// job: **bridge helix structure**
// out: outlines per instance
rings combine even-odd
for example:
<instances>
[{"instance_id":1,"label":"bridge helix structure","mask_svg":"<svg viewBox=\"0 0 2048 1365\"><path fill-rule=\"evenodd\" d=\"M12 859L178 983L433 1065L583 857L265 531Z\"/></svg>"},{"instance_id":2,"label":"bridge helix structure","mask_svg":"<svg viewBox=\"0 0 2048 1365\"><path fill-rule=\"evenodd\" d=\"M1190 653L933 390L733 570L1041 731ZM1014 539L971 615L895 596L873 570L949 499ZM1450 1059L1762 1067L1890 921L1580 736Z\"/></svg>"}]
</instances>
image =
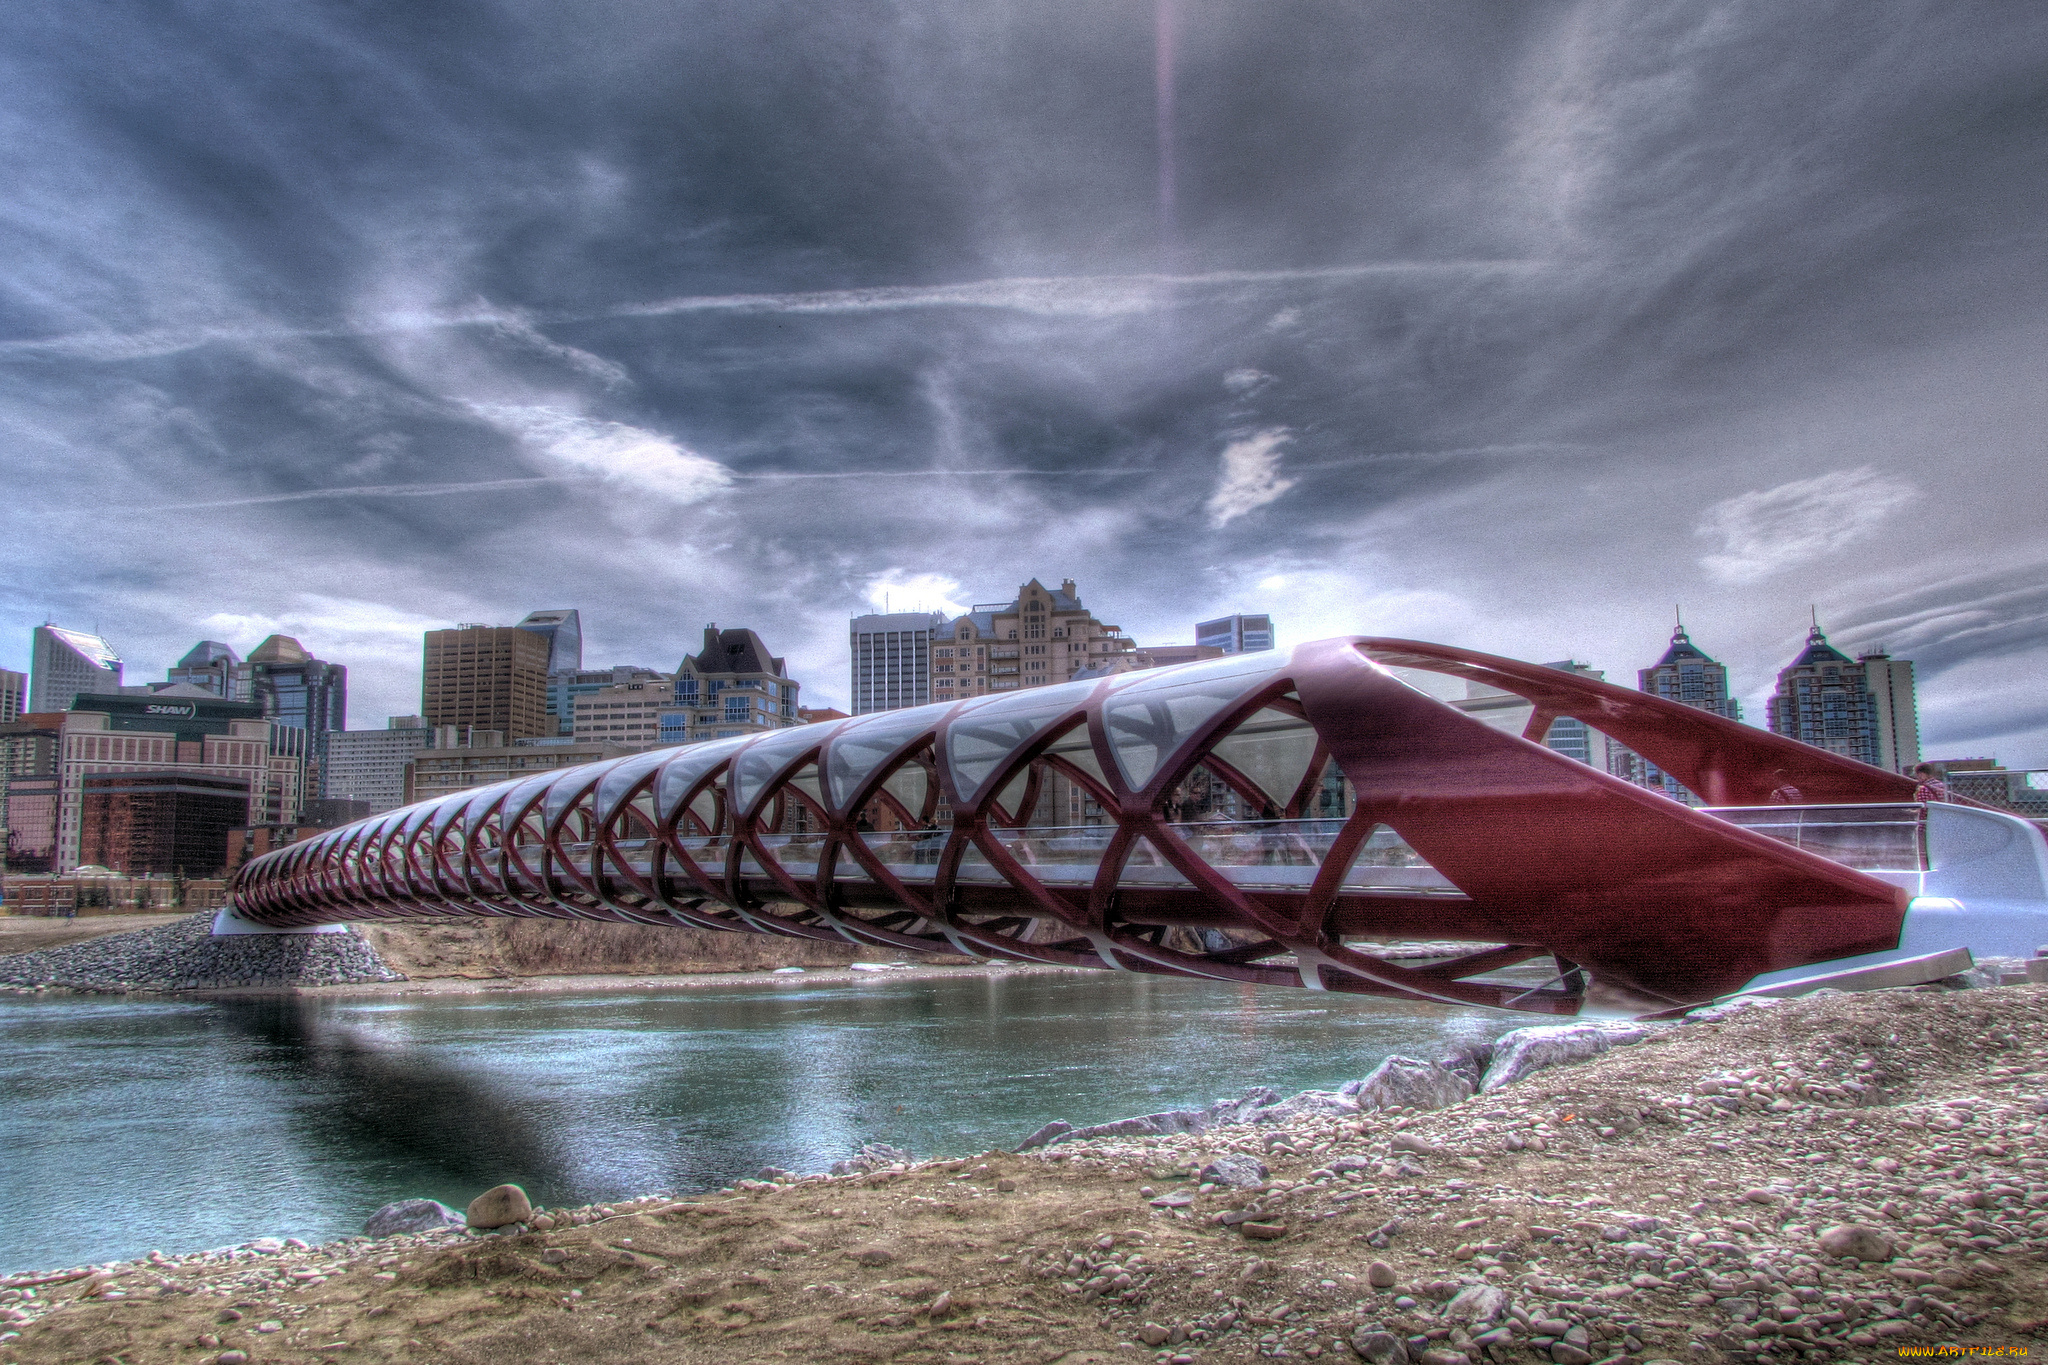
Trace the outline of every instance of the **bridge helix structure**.
<instances>
[{"instance_id":1,"label":"bridge helix structure","mask_svg":"<svg viewBox=\"0 0 2048 1365\"><path fill-rule=\"evenodd\" d=\"M1353 637L660 749L465 791L329 831L248 863L233 882L229 930L303 931L346 921L516 915L674 926L1509 1009L1549 1015L1669 1013L1739 991L1932 979L1970 965L1970 950L2026 952L2048 937L2048 846L2033 823L1993 810L1915 802L1911 779L1666 700L1566 671L1424 642ZM1697 807L1575 761L1541 742L1567 719L1601 731L1697 794ZM1511 704L1472 714L1439 696L1460 686ZM1459 945L1429 958L1404 957L1387 945L1420 939Z\"/></svg>"}]
</instances>

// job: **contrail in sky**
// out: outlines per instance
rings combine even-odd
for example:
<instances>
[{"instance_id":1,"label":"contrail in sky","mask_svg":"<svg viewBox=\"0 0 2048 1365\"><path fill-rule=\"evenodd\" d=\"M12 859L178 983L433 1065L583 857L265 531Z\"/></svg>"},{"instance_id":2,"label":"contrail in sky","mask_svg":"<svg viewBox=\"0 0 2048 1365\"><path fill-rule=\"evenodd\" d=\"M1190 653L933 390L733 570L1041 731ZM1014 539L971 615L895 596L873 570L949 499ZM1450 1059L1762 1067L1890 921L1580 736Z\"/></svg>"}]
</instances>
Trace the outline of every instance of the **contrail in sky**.
<instances>
[{"instance_id":1,"label":"contrail in sky","mask_svg":"<svg viewBox=\"0 0 2048 1365\"><path fill-rule=\"evenodd\" d=\"M424 497L574 483L630 482L622 476L590 475L538 476L489 481L332 487L266 495L177 504L124 508L119 510L156 512L211 509L351 498ZM1066 470L1032 468L879 470L727 473L729 480L762 482L886 478L944 478L1010 476L1062 478L1157 473L1149 466L1102 466L1093 468Z\"/></svg>"}]
</instances>

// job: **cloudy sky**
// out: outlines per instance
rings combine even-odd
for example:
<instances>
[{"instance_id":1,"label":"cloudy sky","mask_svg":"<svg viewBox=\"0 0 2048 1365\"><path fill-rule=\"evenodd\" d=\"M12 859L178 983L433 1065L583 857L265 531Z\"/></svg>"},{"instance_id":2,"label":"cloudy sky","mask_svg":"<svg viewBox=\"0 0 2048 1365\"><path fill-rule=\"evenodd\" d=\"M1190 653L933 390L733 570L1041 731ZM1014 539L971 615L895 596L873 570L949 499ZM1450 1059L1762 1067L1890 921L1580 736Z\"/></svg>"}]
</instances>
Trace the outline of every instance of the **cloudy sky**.
<instances>
[{"instance_id":1,"label":"cloudy sky","mask_svg":"<svg viewBox=\"0 0 2048 1365\"><path fill-rule=\"evenodd\" d=\"M1701 646L1732 664L1752 715L1816 609L1836 642L1915 658L1930 751L2048 766L2048 546L2041 467L2048 416L2048 7L2008 1L1225 3L1209 0L358 3L44 3L14 9L0 71L7 188L0 195L0 666L25 667L34 623L99 627L146 679L204 635L247 649L276 629L353 668L353 725L416 709L421 630L578 606L592 662L673 666L707 621L758 628L821 702L845 698L845 619L863 609L1006 599L1026 577L1078 579L1085 601L1147 642L1187 641L1199 616L1269 609L1286 643L1348 632L1417 636L1533 659L1578 656L1626 681L1660 654L1677 603Z\"/></svg>"}]
</instances>

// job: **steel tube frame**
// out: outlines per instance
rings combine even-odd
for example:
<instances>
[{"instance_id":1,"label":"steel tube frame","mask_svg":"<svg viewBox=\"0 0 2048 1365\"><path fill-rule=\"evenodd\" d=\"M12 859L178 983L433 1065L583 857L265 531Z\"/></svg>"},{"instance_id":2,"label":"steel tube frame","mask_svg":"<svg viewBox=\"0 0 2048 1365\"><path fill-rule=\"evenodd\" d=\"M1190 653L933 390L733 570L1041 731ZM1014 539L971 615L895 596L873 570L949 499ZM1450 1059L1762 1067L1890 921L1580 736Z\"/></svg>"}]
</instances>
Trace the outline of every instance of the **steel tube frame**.
<instances>
[{"instance_id":1,"label":"steel tube frame","mask_svg":"<svg viewBox=\"0 0 2048 1365\"><path fill-rule=\"evenodd\" d=\"M937 951L1562 1014L1598 1007L1645 1014L1708 1000L1761 973L1897 946L1906 896L1888 883L1593 770L1539 743L1557 717L1573 716L1625 743L1715 805L1762 804L1786 784L1818 803L1908 801L1911 780L1681 705L1571 674L1424 642L1355 637L638 754L462 793L334 830L253 861L235 876L232 903L244 919L281 928L344 920L491 915L600 920L782 935L917 952ZM1302 820L1330 772L1340 773L1357 798L1306 887L1242 886L1175 827L1176 796L1197 774L1267 820ZM1036 874L1001 837L1030 828L1045 784L1059 778L1085 790L1108 821L1099 863L1085 887ZM1267 787L1218 751L1256 717L1308 726L1314 743L1299 777ZM1395 667L1445 673L1519 694L1534 707L1524 736L1500 732L1396 678ZM1440 893L1364 888L1346 880L1361 849L1384 826L1448 882ZM904 875L863 837L876 820L938 847L929 880ZM1422 967L1389 960L1359 938L1467 940L1473 951ZM1501 982L1488 974L1547 956L1546 985ZM1182 886L1130 874L1140 847Z\"/></svg>"}]
</instances>

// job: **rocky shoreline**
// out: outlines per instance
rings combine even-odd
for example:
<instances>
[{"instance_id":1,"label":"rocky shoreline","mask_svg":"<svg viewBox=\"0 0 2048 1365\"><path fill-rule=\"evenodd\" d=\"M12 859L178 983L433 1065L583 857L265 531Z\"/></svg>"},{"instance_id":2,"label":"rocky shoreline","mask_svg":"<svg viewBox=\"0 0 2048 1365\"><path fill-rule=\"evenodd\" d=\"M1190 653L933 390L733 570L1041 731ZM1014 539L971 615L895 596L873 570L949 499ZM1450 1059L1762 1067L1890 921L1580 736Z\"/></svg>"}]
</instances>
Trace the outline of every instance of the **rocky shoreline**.
<instances>
[{"instance_id":1,"label":"rocky shoreline","mask_svg":"<svg viewBox=\"0 0 2048 1365\"><path fill-rule=\"evenodd\" d=\"M918 1163L873 1147L828 1176L771 1171L716 1194L539 1212L499 1233L453 1228L313 1247L279 1241L0 1281L0 1364L97 1359L519 1361L570 1359L1089 1362L1361 1358L1379 1365L1892 1359L1904 1348L2019 1352L2048 1320L2048 987L1911 990L1726 1006L1633 1038L1582 1025L1520 1031L1439 1064L1394 1058L1362 1080L1331 1090L1057 1132L1021 1152Z\"/></svg>"},{"instance_id":2,"label":"rocky shoreline","mask_svg":"<svg viewBox=\"0 0 2048 1365\"><path fill-rule=\"evenodd\" d=\"M211 936L212 912L201 912L165 925L0 958L0 988L31 992L58 989L84 993L179 992L246 987L321 986L402 981L355 930L331 934Z\"/></svg>"}]
</instances>

